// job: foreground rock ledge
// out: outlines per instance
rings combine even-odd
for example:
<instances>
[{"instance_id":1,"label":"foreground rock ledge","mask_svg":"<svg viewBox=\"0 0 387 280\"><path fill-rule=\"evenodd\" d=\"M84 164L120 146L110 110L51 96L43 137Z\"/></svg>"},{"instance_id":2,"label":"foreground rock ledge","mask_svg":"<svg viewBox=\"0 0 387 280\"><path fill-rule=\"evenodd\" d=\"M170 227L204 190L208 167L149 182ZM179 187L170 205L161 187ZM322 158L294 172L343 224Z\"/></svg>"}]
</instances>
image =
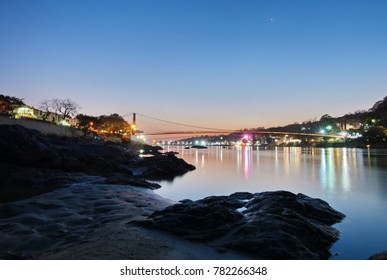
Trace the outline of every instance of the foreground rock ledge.
<instances>
[{"instance_id":1,"label":"foreground rock ledge","mask_svg":"<svg viewBox=\"0 0 387 280\"><path fill-rule=\"evenodd\" d=\"M148 182L149 179L170 180L195 169L193 165L189 164L170 153L163 154L158 152L153 156L144 158L140 157L133 143L120 144L96 143L92 139L74 138L66 138L49 135L44 135L40 132L16 125L0 125L0 203L14 201L49 192L62 187L67 187L73 183L82 182L84 176L100 176L108 184L123 184L153 189L160 188L158 184Z\"/></svg>"},{"instance_id":2,"label":"foreground rock ledge","mask_svg":"<svg viewBox=\"0 0 387 280\"><path fill-rule=\"evenodd\" d=\"M295 194L285 191L254 193L235 193L229 196L212 196L197 201L185 200L154 213L145 220L130 222L138 225L168 231L192 241L204 242L220 251L226 251L231 249L248 253L259 259L328 259L331 255L329 249L335 241L339 240L339 231L330 226L340 221L346 216L333 209L323 200L311 198L303 194Z\"/></svg>"}]
</instances>

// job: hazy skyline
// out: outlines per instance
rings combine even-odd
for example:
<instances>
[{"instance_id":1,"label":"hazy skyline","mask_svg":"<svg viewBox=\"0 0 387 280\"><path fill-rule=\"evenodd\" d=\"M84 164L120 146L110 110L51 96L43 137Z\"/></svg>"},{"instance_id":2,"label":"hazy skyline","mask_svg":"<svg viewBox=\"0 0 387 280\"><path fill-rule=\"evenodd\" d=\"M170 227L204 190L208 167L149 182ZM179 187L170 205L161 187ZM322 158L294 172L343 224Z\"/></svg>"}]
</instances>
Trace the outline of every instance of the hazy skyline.
<instances>
[{"instance_id":1,"label":"hazy skyline","mask_svg":"<svg viewBox=\"0 0 387 280\"><path fill-rule=\"evenodd\" d=\"M162 119L201 126L236 129L245 127L274 126L304 121L327 114L338 116L360 109L367 109L387 95L387 1L377 0L278 1L274 0L238 1L165 0L89 1L40 1L0 0L0 93L24 98L26 103L35 106L45 99L70 98L82 106L81 113L92 115L117 113L123 115L136 112ZM146 130L155 130L159 124L146 121L139 125Z\"/></svg>"}]
</instances>

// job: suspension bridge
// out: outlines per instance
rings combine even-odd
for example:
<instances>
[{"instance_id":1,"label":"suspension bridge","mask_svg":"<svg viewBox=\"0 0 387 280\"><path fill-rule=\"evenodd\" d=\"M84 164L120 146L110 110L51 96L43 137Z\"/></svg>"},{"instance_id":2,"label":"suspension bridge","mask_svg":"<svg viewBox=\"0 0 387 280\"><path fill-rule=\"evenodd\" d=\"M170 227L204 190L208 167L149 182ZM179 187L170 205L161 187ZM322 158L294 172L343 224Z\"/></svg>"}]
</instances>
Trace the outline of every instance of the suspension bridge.
<instances>
[{"instance_id":1,"label":"suspension bridge","mask_svg":"<svg viewBox=\"0 0 387 280\"><path fill-rule=\"evenodd\" d=\"M165 136L164 138L172 138L188 136L188 137L198 135L211 135L234 134L264 135L293 136L322 137L333 138L343 138L347 137L343 134L338 135L331 133L312 133L300 132L278 131L274 131L251 129L246 129L240 130L219 128L207 127L199 126L191 124L186 124L162 119L138 113L131 113L123 116L124 117L132 117L131 125L138 130L137 123L137 116L157 122L164 123L175 126L190 128L191 130L158 131L145 132L141 131L142 134L147 137L160 136L158 137Z\"/></svg>"}]
</instances>

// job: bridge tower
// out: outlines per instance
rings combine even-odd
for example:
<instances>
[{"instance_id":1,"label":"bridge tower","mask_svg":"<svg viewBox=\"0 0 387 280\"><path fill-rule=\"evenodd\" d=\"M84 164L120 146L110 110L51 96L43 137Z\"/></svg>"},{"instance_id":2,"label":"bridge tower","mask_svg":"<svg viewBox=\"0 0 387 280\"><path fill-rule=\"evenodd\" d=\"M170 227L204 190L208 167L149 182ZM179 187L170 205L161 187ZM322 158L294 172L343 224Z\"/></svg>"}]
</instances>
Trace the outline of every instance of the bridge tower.
<instances>
[{"instance_id":1,"label":"bridge tower","mask_svg":"<svg viewBox=\"0 0 387 280\"><path fill-rule=\"evenodd\" d=\"M136 113L133 113L132 125L135 125L136 127Z\"/></svg>"},{"instance_id":2,"label":"bridge tower","mask_svg":"<svg viewBox=\"0 0 387 280\"><path fill-rule=\"evenodd\" d=\"M131 128L131 134L134 135L136 130L136 113L133 113Z\"/></svg>"},{"instance_id":3,"label":"bridge tower","mask_svg":"<svg viewBox=\"0 0 387 280\"><path fill-rule=\"evenodd\" d=\"M340 121L340 128L342 131L346 131L347 129L347 124L346 119L344 116Z\"/></svg>"}]
</instances>

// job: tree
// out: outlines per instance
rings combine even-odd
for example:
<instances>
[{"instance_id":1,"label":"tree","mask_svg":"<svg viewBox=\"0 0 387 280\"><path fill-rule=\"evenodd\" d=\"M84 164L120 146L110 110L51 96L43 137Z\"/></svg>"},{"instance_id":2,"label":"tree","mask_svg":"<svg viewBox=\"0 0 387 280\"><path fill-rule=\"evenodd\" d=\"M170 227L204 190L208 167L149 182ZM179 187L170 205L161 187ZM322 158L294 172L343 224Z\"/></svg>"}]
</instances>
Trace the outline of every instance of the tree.
<instances>
[{"instance_id":1,"label":"tree","mask_svg":"<svg viewBox=\"0 0 387 280\"><path fill-rule=\"evenodd\" d=\"M40 104L39 109L44 112L42 116L41 116L43 120L47 120L47 119L52 111L54 109L52 101L47 100L43 100Z\"/></svg>"},{"instance_id":2,"label":"tree","mask_svg":"<svg viewBox=\"0 0 387 280\"><path fill-rule=\"evenodd\" d=\"M374 105L370 110L373 119L374 118L380 119L379 120L379 125L383 125L381 126L387 127L387 95L384 99L377 102Z\"/></svg>"},{"instance_id":3,"label":"tree","mask_svg":"<svg viewBox=\"0 0 387 280\"><path fill-rule=\"evenodd\" d=\"M52 102L52 105L56 112L61 114L63 115L63 119L65 119L76 115L77 112L81 107L76 103L70 99L68 98L64 99L54 99L50 102Z\"/></svg>"},{"instance_id":4,"label":"tree","mask_svg":"<svg viewBox=\"0 0 387 280\"><path fill-rule=\"evenodd\" d=\"M385 113L387 110L387 96L385 96L383 100L377 101L370 110L371 111L377 114Z\"/></svg>"},{"instance_id":5,"label":"tree","mask_svg":"<svg viewBox=\"0 0 387 280\"><path fill-rule=\"evenodd\" d=\"M363 137L367 143L372 144L381 143L385 143L386 141L387 135L386 130L382 127L370 127L367 131L363 133Z\"/></svg>"},{"instance_id":6,"label":"tree","mask_svg":"<svg viewBox=\"0 0 387 280\"><path fill-rule=\"evenodd\" d=\"M323 115L320 119L320 122L325 121L329 120L327 121L329 121L333 119L329 114L327 114Z\"/></svg>"},{"instance_id":7,"label":"tree","mask_svg":"<svg viewBox=\"0 0 387 280\"><path fill-rule=\"evenodd\" d=\"M88 127L98 128L99 126L99 124L98 117L91 116L83 114L78 114L76 117L76 118L78 121L78 126L81 128L90 128Z\"/></svg>"},{"instance_id":8,"label":"tree","mask_svg":"<svg viewBox=\"0 0 387 280\"><path fill-rule=\"evenodd\" d=\"M115 132L116 131L129 129L129 124L125 121L123 117L115 113L108 116L104 115L100 116L98 120L98 123L101 130L111 131Z\"/></svg>"},{"instance_id":9,"label":"tree","mask_svg":"<svg viewBox=\"0 0 387 280\"><path fill-rule=\"evenodd\" d=\"M5 101L11 104L11 105L15 105L20 106L26 105L23 100L23 98L19 98L11 96L0 94L0 101Z\"/></svg>"}]
</instances>

